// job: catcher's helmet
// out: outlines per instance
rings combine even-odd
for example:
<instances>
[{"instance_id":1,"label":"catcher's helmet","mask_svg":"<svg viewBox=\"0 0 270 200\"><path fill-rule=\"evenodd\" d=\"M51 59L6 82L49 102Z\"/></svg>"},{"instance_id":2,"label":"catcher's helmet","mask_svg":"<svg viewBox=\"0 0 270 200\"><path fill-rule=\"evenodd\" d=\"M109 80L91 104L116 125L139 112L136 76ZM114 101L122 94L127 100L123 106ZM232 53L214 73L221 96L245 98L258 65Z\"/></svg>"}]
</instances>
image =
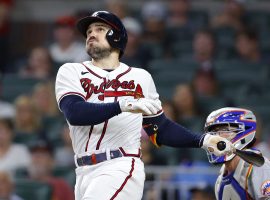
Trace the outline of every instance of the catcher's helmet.
<instances>
[{"instance_id":1,"label":"catcher's helmet","mask_svg":"<svg viewBox=\"0 0 270 200\"><path fill-rule=\"evenodd\" d=\"M254 141L255 137L256 129L256 118L252 111L246 109L230 107L225 107L227 108L222 108L212 112L207 118L205 125L205 132L209 134L218 134L221 136L225 137L230 140L236 149L242 149ZM212 152L207 152L208 156L209 162L215 164L223 163L232 159L236 155L234 154L222 156L215 156Z\"/></svg>"},{"instance_id":2,"label":"catcher's helmet","mask_svg":"<svg viewBox=\"0 0 270 200\"><path fill-rule=\"evenodd\" d=\"M98 11L96 12L95 12L90 16L85 17L81 19L77 22L77 27L80 32L86 37L86 32L90 24L94 23L95 22L101 22L105 23L110 26L111 26L111 29L107 32L106 37L106 38L111 46L112 47L120 50L120 58L123 54L127 43L128 37L127 32L123 24L119 18L115 15L107 11Z\"/></svg>"}]
</instances>

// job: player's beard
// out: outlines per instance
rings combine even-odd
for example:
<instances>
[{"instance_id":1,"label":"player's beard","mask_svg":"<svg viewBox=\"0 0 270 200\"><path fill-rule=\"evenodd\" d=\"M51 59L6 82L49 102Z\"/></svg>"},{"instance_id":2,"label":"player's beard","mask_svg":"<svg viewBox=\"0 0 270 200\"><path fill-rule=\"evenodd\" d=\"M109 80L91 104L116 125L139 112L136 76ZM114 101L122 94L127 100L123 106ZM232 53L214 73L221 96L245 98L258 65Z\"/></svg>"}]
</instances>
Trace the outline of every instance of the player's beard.
<instances>
[{"instance_id":1,"label":"player's beard","mask_svg":"<svg viewBox=\"0 0 270 200\"><path fill-rule=\"evenodd\" d=\"M107 57L111 54L112 48L110 47L106 48L98 47L91 47L87 49L87 52L91 57L92 58L95 60L100 60Z\"/></svg>"}]
</instances>

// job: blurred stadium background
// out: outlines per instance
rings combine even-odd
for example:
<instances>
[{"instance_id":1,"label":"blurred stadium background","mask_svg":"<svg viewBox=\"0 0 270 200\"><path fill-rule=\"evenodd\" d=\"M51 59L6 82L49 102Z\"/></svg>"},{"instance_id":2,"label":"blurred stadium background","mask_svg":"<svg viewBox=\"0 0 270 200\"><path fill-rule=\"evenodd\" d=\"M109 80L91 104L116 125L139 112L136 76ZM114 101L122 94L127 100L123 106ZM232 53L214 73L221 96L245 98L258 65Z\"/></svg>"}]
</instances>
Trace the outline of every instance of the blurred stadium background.
<instances>
[{"instance_id":1,"label":"blurred stadium background","mask_svg":"<svg viewBox=\"0 0 270 200\"><path fill-rule=\"evenodd\" d=\"M9 128L12 134L11 141L0 142L0 171L8 171L12 178L11 184L15 184L14 192L24 199L46 200L51 199L57 186L48 185L30 176L33 156L31 146L41 140L48 142L52 148L54 165L48 166L51 177L63 178L70 187L74 187L75 179L73 157L67 129L62 114L58 111L54 95L54 81L58 68L65 62L79 62L89 59L84 51L84 39L78 33L74 27L76 20L97 10L110 10L122 18L129 35L129 42L122 61L131 66L143 68L151 73L155 81L157 89L163 102L164 111L168 117L191 129L199 134L203 133L205 117L213 110L226 106L233 106L251 109L256 114L258 121L257 146L266 156L270 157L270 43L270 2L266 0L162 0L158 1L140 0L134 1L112 0L0 0L0 130L7 129L9 121L14 125ZM204 150L161 148L157 150L149 142L146 136L142 132L142 151L147 173L143 200L158 200L191 199L197 195L202 197L197 199L214 199L212 189L219 169L209 165ZM11 162L12 169L3 164L17 159L18 155L5 160L6 150L17 145L25 148L29 161L24 164Z\"/></svg>"}]
</instances>

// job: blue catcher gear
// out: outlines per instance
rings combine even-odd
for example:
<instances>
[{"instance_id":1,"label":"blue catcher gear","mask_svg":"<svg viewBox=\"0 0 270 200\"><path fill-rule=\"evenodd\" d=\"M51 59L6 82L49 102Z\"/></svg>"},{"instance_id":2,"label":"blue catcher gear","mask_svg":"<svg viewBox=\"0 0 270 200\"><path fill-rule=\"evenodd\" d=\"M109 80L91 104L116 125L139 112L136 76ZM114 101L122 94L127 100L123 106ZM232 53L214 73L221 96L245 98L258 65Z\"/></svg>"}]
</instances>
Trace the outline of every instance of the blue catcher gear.
<instances>
[{"instance_id":1,"label":"blue catcher gear","mask_svg":"<svg viewBox=\"0 0 270 200\"><path fill-rule=\"evenodd\" d=\"M111 47L115 48L120 50L120 57L122 56L126 47L127 42L128 38L127 32L123 24L119 18L115 15L107 11L99 11L95 12L90 16L85 17L81 19L77 22L77 27L80 32L86 37L87 37L86 32L90 24L94 23L95 22L102 22L112 27L111 28L108 32L107 31L106 38Z\"/></svg>"},{"instance_id":2,"label":"blue catcher gear","mask_svg":"<svg viewBox=\"0 0 270 200\"><path fill-rule=\"evenodd\" d=\"M256 131L256 118L252 111L246 109L230 107L225 107L212 112L207 118L205 125L205 130L206 134L220 135L220 136L224 137L230 141L231 141L235 148L240 150L246 147L250 143L254 140ZM232 159L236 155L234 154L222 156L215 156L212 152L207 151L209 163L216 164L223 163Z\"/></svg>"}]
</instances>

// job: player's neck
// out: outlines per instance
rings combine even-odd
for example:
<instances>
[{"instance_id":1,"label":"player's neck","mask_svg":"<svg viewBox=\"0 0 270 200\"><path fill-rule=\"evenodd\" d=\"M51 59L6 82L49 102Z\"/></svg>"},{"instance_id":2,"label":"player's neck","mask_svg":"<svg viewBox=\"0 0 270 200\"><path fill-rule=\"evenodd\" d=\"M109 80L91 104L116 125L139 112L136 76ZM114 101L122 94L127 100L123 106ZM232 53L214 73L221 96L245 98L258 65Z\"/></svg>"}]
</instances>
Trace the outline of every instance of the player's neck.
<instances>
[{"instance_id":1,"label":"player's neck","mask_svg":"<svg viewBox=\"0 0 270 200\"><path fill-rule=\"evenodd\" d=\"M231 173L231 172L235 171L236 168L240 160L241 159L237 156L236 155L233 159L225 163L225 171L227 171L227 173Z\"/></svg>"},{"instance_id":2,"label":"player's neck","mask_svg":"<svg viewBox=\"0 0 270 200\"><path fill-rule=\"evenodd\" d=\"M92 59L92 63L93 65L102 69L116 69L120 64L118 56L120 55L111 53L108 57L101 59Z\"/></svg>"}]
</instances>

